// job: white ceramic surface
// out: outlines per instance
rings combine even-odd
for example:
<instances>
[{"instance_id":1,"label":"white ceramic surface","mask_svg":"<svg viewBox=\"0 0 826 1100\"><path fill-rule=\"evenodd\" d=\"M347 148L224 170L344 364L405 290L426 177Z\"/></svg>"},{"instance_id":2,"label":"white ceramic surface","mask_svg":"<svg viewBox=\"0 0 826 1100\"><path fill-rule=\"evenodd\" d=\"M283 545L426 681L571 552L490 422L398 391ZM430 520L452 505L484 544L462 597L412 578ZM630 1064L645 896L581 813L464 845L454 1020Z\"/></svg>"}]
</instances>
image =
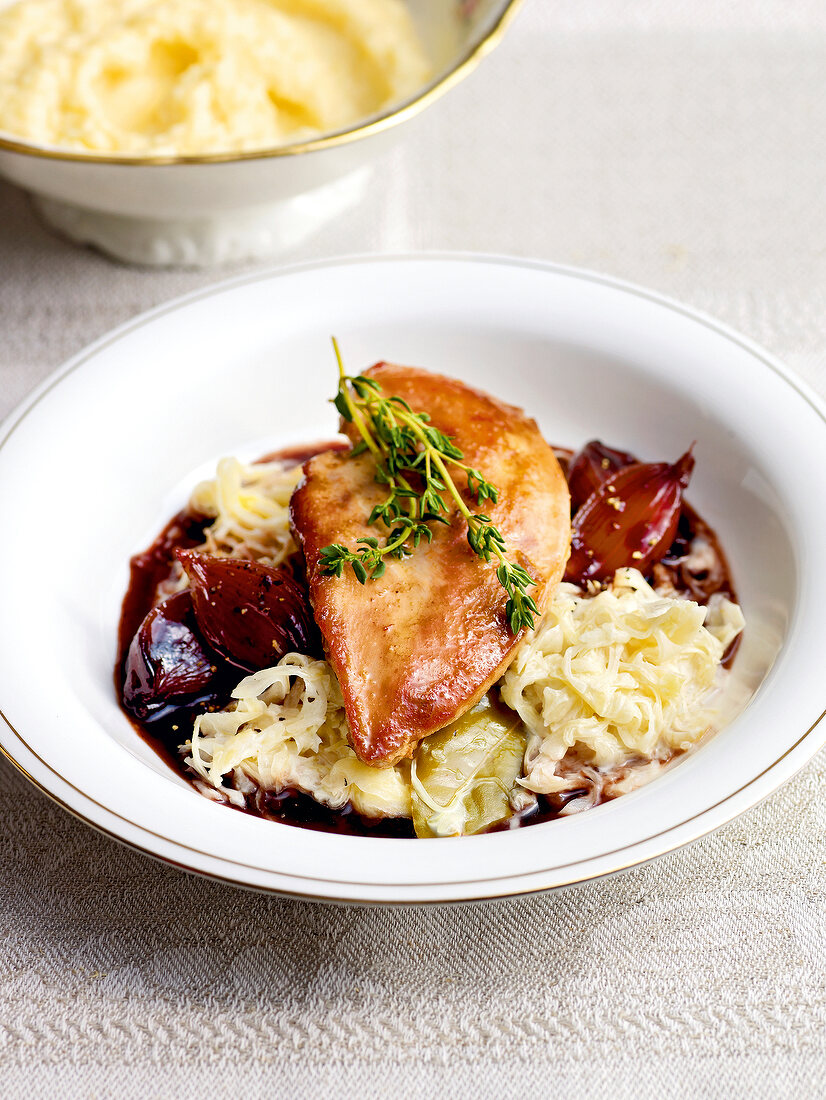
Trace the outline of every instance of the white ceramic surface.
<instances>
[{"instance_id":1,"label":"white ceramic surface","mask_svg":"<svg viewBox=\"0 0 826 1100\"><path fill-rule=\"evenodd\" d=\"M0 545L0 708L6 720L0 739L7 754L43 789L90 823L147 852L193 870L274 891L335 899L402 902L494 897L551 888L623 869L699 837L757 802L804 764L824 742L820 567L826 555L826 516L812 505L812 479L826 452L824 405L765 352L712 321L653 294L594 275L538 263L480 258L424 257L334 262L251 276L204 291L135 319L69 362L7 420L0 444L0 509L13 536ZM731 724L647 787L577 817L490 836L408 842L324 835L248 817L203 799L173 774L138 737L117 706L112 681L116 626L131 553L143 547L186 498L189 487L225 453L251 457L275 446L328 436L337 422L326 400L335 385L329 334L336 333L353 368L383 357L457 375L526 407L553 441L574 446L594 435L650 458L674 457L695 439L697 463L690 499L717 528L730 557L748 627L727 693Z\"/></svg>"},{"instance_id":2,"label":"white ceramic surface","mask_svg":"<svg viewBox=\"0 0 826 1100\"><path fill-rule=\"evenodd\" d=\"M521 0L407 0L422 41L433 64L434 78L412 98L342 132L254 153L142 158L71 152L37 145L0 130L0 174L36 195L42 217L62 234L82 243L90 243L116 258L156 266L209 266L276 255L341 214L353 200L360 175L404 134L398 124L411 120L469 73L498 41ZM0 0L1 7L14 0Z\"/></svg>"}]
</instances>

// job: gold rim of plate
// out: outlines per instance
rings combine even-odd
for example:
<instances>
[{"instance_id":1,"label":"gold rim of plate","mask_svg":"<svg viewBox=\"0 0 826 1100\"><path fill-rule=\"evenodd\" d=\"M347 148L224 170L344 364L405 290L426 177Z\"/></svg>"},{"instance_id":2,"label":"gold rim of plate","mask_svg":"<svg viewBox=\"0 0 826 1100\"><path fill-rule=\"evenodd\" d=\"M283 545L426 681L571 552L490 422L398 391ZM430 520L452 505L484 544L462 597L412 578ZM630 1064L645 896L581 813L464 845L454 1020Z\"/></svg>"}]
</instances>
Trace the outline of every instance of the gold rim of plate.
<instances>
[{"instance_id":1,"label":"gold rim of plate","mask_svg":"<svg viewBox=\"0 0 826 1100\"><path fill-rule=\"evenodd\" d=\"M471 73L500 42L523 0L508 0L485 35L462 56L442 77L428 85L413 98L379 116L348 129L322 135L311 140L257 150L181 156L166 155L148 156L113 155L48 148L0 133L0 150L51 160L96 164L134 166L166 166L208 164L271 159L331 149L383 132L417 115Z\"/></svg>"}]
</instances>

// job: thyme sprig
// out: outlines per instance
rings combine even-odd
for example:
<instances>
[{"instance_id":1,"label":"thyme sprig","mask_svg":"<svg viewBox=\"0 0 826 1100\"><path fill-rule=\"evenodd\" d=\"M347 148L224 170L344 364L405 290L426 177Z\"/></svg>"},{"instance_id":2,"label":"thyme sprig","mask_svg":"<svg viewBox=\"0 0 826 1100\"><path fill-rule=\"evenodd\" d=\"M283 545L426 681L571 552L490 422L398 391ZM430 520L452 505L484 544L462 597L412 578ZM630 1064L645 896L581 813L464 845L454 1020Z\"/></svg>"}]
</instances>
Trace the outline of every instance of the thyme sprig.
<instances>
[{"instance_id":1,"label":"thyme sprig","mask_svg":"<svg viewBox=\"0 0 826 1100\"><path fill-rule=\"evenodd\" d=\"M387 558L405 559L424 541L433 541L433 524L450 525L448 497L467 523L467 540L473 552L484 562L498 561L496 577L509 596L505 611L513 634L533 626L538 607L526 590L536 583L523 567L508 560L504 538L487 514L470 510L450 471L460 471L467 483L467 491L480 509L486 501L496 504L500 493L481 473L463 462L464 454L449 437L432 424L427 413L416 412L398 396L384 397L379 383L363 375L347 376L337 341L332 338L339 371L339 387L333 402L343 419L354 425L360 437L351 454L370 452L375 461L375 481L387 487L387 497L371 511L367 524L384 527L388 533L382 542L373 536L357 539L357 550L336 542L320 549L321 572L340 577L348 564L361 584L384 575Z\"/></svg>"}]
</instances>

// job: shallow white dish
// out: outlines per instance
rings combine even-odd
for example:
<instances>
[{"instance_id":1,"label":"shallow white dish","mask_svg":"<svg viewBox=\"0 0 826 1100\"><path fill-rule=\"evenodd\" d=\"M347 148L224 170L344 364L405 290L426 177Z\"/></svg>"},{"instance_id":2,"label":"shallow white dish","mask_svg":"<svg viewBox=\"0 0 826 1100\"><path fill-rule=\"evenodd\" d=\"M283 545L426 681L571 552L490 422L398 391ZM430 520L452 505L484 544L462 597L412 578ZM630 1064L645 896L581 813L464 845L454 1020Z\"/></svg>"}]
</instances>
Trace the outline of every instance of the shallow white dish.
<instances>
[{"instance_id":1,"label":"shallow white dish","mask_svg":"<svg viewBox=\"0 0 826 1100\"><path fill-rule=\"evenodd\" d=\"M481 257L424 257L341 260L246 277L203 291L139 317L69 361L8 419L0 436L0 509L8 536L0 547L0 699L2 748L36 785L92 825L154 856L235 883L301 896L377 902L449 901L509 895L557 887L618 871L687 843L729 820L769 794L813 756L826 740L822 662L822 563L826 558L826 520L812 489L826 449L824 404L767 354L722 326L655 295L596 275L538 263ZM652 459L674 458L694 439L697 464L689 498L716 528L728 553L748 625L727 696L732 723L645 788L573 818L487 836L421 841L334 836L264 821L209 802L176 777L143 742L117 707L112 678L117 621L131 553L144 547L185 500L189 487L225 453L253 457L277 446L328 437L336 430L329 334L336 333L352 368L385 358L457 375L529 409L552 441L575 446L593 435Z\"/></svg>"}]
</instances>

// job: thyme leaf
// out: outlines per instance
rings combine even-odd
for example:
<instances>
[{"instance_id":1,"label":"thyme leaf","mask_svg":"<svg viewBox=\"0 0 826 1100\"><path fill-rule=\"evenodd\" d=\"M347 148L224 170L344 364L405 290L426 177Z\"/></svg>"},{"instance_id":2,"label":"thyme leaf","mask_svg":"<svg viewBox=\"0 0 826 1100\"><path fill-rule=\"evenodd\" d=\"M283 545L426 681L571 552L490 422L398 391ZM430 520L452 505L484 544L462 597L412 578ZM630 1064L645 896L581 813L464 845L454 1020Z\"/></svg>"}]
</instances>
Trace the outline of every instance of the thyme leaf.
<instances>
[{"instance_id":1,"label":"thyme leaf","mask_svg":"<svg viewBox=\"0 0 826 1100\"><path fill-rule=\"evenodd\" d=\"M382 542L376 537L358 539L356 550L336 542L320 549L321 572L340 578L348 565L360 583L383 576L388 558L404 560L424 541L432 542L434 522L448 525L451 502L467 523L467 541L474 554L484 563L496 562L496 577L508 596L505 613L513 633L532 628L539 608L527 590L536 583L523 567L508 560L504 538L489 516L468 506L451 471L460 472L478 509L486 502L498 503L499 491L480 471L463 463L464 455L450 437L431 424L427 413L416 413L401 397L384 397L380 384L364 375L347 376L336 338L332 340L339 371L339 388L332 402L344 420L353 424L360 437L350 454L370 452L375 462L375 481L388 489L386 498L374 507L367 521L370 526L383 526L387 532Z\"/></svg>"}]
</instances>

